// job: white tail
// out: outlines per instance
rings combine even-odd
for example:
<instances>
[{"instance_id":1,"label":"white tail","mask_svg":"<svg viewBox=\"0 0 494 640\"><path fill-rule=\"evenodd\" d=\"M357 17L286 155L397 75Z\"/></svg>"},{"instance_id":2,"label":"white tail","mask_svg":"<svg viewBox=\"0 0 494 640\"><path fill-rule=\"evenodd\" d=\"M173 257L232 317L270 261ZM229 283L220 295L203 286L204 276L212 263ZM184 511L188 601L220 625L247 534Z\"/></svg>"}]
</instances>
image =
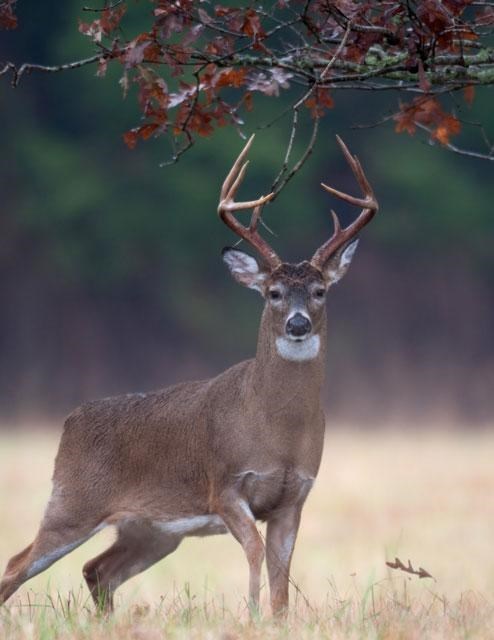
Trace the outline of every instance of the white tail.
<instances>
[{"instance_id":1,"label":"white tail","mask_svg":"<svg viewBox=\"0 0 494 640\"><path fill-rule=\"evenodd\" d=\"M346 272L357 243L352 239L377 210L377 203L357 159L338 140L366 196L361 200L324 186L331 194L364 208L358 219L342 232L335 216L335 233L308 262L284 264L256 230L262 207L273 194L245 203L234 202L235 195L246 169L245 157L253 139L244 148L224 183L218 210L223 221L261 254L261 262L237 249L225 249L223 256L235 280L260 292L265 300L255 358L240 363L210 380L181 384L155 392L110 398L84 404L67 418L55 464L53 491L35 541L9 561L0 586L0 605L24 583L108 525L117 527L118 537L108 550L86 563L82 571L96 605L108 610L113 607L113 593L118 586L175 550L185 536L201 536L230 532L244 548L250 571L249 596L252 607L258 608L261 566L266 553L273 612L280 613L287 609L290 564L303 505L318 471L322 453L325 422L319 394L324 380L326 336L326 290ZM242 226L233 215L234 210L254 208L249 228ZM256 520L267 521L266 547L257 531Z\"/></svg>"}]
</instances>

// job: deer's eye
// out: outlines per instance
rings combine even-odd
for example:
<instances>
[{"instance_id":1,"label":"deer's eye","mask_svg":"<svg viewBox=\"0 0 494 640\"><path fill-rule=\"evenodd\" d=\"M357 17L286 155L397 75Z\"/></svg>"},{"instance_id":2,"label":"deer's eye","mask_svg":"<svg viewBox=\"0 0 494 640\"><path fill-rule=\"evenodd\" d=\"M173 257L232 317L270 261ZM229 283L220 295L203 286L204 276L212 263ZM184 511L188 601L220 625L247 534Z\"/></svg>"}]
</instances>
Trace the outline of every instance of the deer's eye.
<instances>
[{"instance_id":1,"label":"deer's eye","mask_svg":"<svg viewBox=\"0 0 494 640\"><path fill-rule=\"evenodd\" d=\"M281 292L278 290L270 290L269 292L269 296L271 300L277 300L281 299Z\"/></svg>"},{"instance_id":2,"label":"deer's eye","mask_svg":"<svg viewBox=\"0 0 494 640\"><path fill-rule=\"evenodd\" d=\"M325 295L325 289L323 288L319 288L314 291L314 296L319 299L322 299Z\"/></svg>"}]
</instances>

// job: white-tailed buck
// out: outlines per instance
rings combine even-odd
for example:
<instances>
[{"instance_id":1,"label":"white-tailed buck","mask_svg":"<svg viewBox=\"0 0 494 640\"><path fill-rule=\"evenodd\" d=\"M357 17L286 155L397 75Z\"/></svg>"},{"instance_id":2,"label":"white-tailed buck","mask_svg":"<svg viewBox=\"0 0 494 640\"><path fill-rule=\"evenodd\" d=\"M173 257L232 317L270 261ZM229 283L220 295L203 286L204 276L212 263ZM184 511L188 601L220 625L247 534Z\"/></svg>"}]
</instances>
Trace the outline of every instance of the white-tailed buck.
<instances>
[{"instance_id":1,"label":"white-tailed buck","mask_svg":"<svg viewBox=\"0 0 494 640\"><path fill-rule=\"evenodd\" d=\"M213 379L184 383L159 391L126 395L90 402L75 410L67 419L55 463L52 494L34 542L10 559L0 585L0 604L6 601L25 581L39 573L108 525L115 525L118 534L111 547L85 564L83 574L96 605L110 611L117 586L174 551L185 536L203 536L230 532L242 546L250 568L249 597L252 608L258 608L262 562L266 556L273 613L282 613L288 606L289 569L302 509L321 462L325 423L320 397L325 367L326 327L325 299L327 290L345 274L357 245L356 235L371 219L379 207L357 158L352 156L340 138L339 144L364 194L359 199L322 184L326 192L363 209L357 219L343 230L334 211L334 232L309 261L293 264L283 262L257 231L262 207L274 194L246 202L235 202L235 195L245 174L251 137L223 183L218 211L223 222L260 253L260 261L235 248L224 249L223 258L237 282L260 292L265 301L255 358L236 364ZM254 209L249 227L243 226L234 216L235 211ZM266 546L257 529L256 520L267 521Z\"/></svg>"}]
</instances>

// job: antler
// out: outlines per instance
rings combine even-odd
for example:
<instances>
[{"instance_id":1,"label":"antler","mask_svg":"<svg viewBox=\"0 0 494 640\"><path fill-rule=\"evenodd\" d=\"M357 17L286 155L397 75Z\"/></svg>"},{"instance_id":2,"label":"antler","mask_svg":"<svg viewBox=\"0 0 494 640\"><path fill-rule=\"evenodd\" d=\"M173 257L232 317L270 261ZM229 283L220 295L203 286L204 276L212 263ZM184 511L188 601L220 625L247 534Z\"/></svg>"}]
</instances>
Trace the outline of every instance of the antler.
<instances>
[{"instance_id":1,"label":"antler","mask_svg":"<svg viewBox=\"0 0 494 640\"><path fill-rule=\"evenodd\" d=\"M335 211L331 211L334 224L334 232L330 239L317 250L311 260L311 264L320 269L329 258L333 254L356 235L372 218L378 210L378 203L357 157L352 155L340 137L336 136L338 142L364 194L365 198L358 198L339 191L323 183L320 184L326 191L339 198L356 206L362 207L362 211L356 220L343 230Z\"/></svg>"},{"instance_id":2,"label":"antler","mask_svg":"<svg viewBox=\"0 0 494 640\"><path fill-rule=\"evenodd\" d=\"M253 133L233 165L222 186L218 208L218 212L223 222L239 236L257 250L271 268L275 268L281 264L281 260L274 251L260 235L256 229L261 215L263 205L273 197L274 193L262 196L256 200L244 202L235 202L234 199L238 189L244 177L248 164L245 159L255 136ZM231 212L253 208L249 228L242 225Z\"/></svg>"}]
</instances>

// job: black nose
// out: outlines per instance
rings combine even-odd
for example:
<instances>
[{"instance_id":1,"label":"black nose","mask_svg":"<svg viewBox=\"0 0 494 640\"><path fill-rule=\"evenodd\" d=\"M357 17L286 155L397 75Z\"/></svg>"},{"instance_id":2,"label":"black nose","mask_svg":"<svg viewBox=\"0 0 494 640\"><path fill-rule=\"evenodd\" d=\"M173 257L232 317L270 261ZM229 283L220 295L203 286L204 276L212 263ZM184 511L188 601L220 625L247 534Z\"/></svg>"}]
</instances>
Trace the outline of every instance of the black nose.
<instances>
[{"instance_id":1,"label":"black nose","mask_svg":"<svg viewBox=\"0 0 494 640\"><path fill-rule=\"evenodd\" d=\"M312 327L309 319L300 313L296 313L287 321L286 328L286 332L290 335L296 337L300 337L305 335L310 332Z\"/></svg>"}]
</instances>

